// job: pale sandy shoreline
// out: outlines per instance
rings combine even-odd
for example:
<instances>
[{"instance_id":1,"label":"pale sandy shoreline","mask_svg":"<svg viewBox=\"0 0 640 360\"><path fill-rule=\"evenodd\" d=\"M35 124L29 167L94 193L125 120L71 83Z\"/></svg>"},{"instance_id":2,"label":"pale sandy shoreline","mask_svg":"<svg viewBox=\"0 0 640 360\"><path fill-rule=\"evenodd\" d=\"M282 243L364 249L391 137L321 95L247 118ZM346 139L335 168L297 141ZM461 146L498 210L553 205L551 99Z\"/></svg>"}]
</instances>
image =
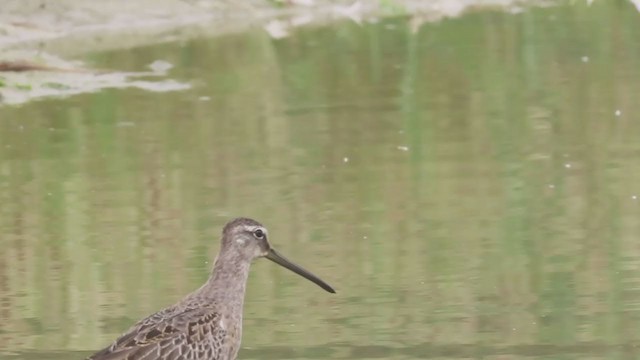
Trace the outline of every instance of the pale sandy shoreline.
<instances>
[{"instance_id":1,"label":"pale sandy shoreline","mask_svg":"<svg viewBox=\"0 0 640 360\"><path fill-rule=\"evenodd\" d=\"M105 73L85 68L85 64L74 60L86 54L103 51L118 50L159 43L254 30L276 39L288 37L296 28L306 26L319 26L336 21L351 21L360 24L387 16L409 16L412 30L417 31L422 24L460 16L468 12L490 8L508 12L519 12L529 6L547 6L556 2L545 0L459 0L397 1L359 0L336 1L318 0L287 0L282 2L262 0L234 1L228 0L115 0L105 1L73 0L3 0L0 9L0 105L19 105L35 99L97 91L104 88L134 86L157 91L179 91L189 88L189 84L180 84L164 78L165 72L153 72L159 82L141 82L135 79L140 75L148 75L148 69L141 69L142 73ZM43 66L44 71L7 71L15 63L34 64L33 69Z\"/></svg>"},{"instance_id":2,"label":"pale sandy shoreline","mask_svg":"<svg viewBox=\"0 0 640 360\"><path fill-rule=\"evenodd\" d=\"M0 9L0 50L5 53L15 49L39 49L59 55L72 56L76 54L110 49L125 48L180 38L243 31L251 27L262 27L269 31L269 23L275 19L285 19L281 26L288 27L329 21L342 18L360 21L372 16L413 15L422 17L424 21L436 21L444 17L456 17L470 10L488 7L502 8L513 12L525 7L548 4L548 0L458 0L396 1L357 0L352 1L302 0L273 1L259 0L242 1L198 0L116 0L104 1L70 0L3 0Z\"/></svg>"}]
</instances>

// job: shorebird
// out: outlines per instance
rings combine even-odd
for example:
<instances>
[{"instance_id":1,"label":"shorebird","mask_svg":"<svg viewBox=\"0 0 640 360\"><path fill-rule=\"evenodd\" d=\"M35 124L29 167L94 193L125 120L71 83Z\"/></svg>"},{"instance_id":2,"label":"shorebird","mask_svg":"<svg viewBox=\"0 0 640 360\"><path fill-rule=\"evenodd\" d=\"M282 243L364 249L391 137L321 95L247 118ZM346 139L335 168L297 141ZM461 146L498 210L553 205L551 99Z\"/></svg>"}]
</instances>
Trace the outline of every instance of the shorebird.
<instances>
[{"instance_id":1,"label":"shorebird","mask_svg":"<svg viewBox=\"0 0 640 360\"><path fill-rule=\"evenodd\" d=\"M273 249L267 239L267 229L257 221L247 218L236 218L223 227L221 247L209 278L206 283L177 303L151 315L139 321L110 345L86 359L94 360L235 360L241 343L243 305L247 280L251 262L257 258L264 257L298 274L315 283L328 292L335 293L333 288L311 273L288 260Z\"/></svg>"}]
</instances>

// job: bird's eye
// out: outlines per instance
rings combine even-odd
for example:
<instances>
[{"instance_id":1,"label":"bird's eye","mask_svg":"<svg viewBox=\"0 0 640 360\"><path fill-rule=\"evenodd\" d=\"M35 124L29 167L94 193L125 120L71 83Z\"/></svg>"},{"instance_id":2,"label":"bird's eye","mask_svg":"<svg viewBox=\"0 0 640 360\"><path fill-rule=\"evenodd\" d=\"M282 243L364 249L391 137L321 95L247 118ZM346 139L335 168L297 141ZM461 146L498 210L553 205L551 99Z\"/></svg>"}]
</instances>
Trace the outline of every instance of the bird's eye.
<instances>
[{"instance_id":1,"label":"bird's eye","mask_svg":"<svg viewBox=\"0 0 640 360\"><path fill-rule=\"evenodd\" d=\"M255 229L253 233L256 238L259 239L263 239L265 236L265 234L263 230L261 229Z\"/></svg>"}]
</instances>

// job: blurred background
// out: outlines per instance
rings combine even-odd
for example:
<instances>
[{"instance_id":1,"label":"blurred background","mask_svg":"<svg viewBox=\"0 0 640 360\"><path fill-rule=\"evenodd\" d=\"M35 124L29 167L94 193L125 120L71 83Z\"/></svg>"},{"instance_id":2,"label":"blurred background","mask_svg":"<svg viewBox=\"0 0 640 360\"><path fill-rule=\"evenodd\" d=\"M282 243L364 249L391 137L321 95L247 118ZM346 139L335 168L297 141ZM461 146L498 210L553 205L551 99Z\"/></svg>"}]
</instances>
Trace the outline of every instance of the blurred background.
<instances>
[{"instance_id":1,"label":"blurred background","mask_svg":"<svg viewBox=\"0 0 640 360\"><path fill-rule=\"evenodd\" d=\"M0 357L4 359L81 359L106 345L138 319L177 301L207 279L225 221L237 216L255 217L269 228L271 241L283 254L320 276L338 290L335 296L267 261L257 261L252 268L245 305L242 359L637 359L640 355L640 14L631 1L481 3L406 3L392 1L309 4L278 2L247 5L252 19L228 31L155 32L139 44L114 45L80 48L78 37L66 36L11 44L12 53L35 55L44 72L0 73L6 104L0 104ZM228 11L224 22L245 10L220 6L206 12ZM108 69L110 74L85 73L83 69ZM124 43L127 28L117 28Z\"/></svg>"}]
</instances>

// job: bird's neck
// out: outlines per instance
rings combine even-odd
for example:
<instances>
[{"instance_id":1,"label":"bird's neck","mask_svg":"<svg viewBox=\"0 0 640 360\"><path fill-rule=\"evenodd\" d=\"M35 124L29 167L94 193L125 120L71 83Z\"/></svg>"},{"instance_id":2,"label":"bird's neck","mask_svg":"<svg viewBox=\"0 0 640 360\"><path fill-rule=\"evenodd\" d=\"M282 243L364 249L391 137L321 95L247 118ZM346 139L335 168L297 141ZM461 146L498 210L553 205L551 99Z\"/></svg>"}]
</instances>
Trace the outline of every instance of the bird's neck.
<instances>
[{"instance_id":1,"label":"bird's neck","mask_svg":"<svg viewBox=\"0 0 640 360\"><path fill-rule=\"evenodd\" d=\"M212 301L230 308L234 308L241 313L243 305L247 281L249 273L251 262L243 258L242 255L232 249L222 249L215 261L212 272L207 282L200 290L202 296L209 298Z\"/></svg>"}]
</instances>

